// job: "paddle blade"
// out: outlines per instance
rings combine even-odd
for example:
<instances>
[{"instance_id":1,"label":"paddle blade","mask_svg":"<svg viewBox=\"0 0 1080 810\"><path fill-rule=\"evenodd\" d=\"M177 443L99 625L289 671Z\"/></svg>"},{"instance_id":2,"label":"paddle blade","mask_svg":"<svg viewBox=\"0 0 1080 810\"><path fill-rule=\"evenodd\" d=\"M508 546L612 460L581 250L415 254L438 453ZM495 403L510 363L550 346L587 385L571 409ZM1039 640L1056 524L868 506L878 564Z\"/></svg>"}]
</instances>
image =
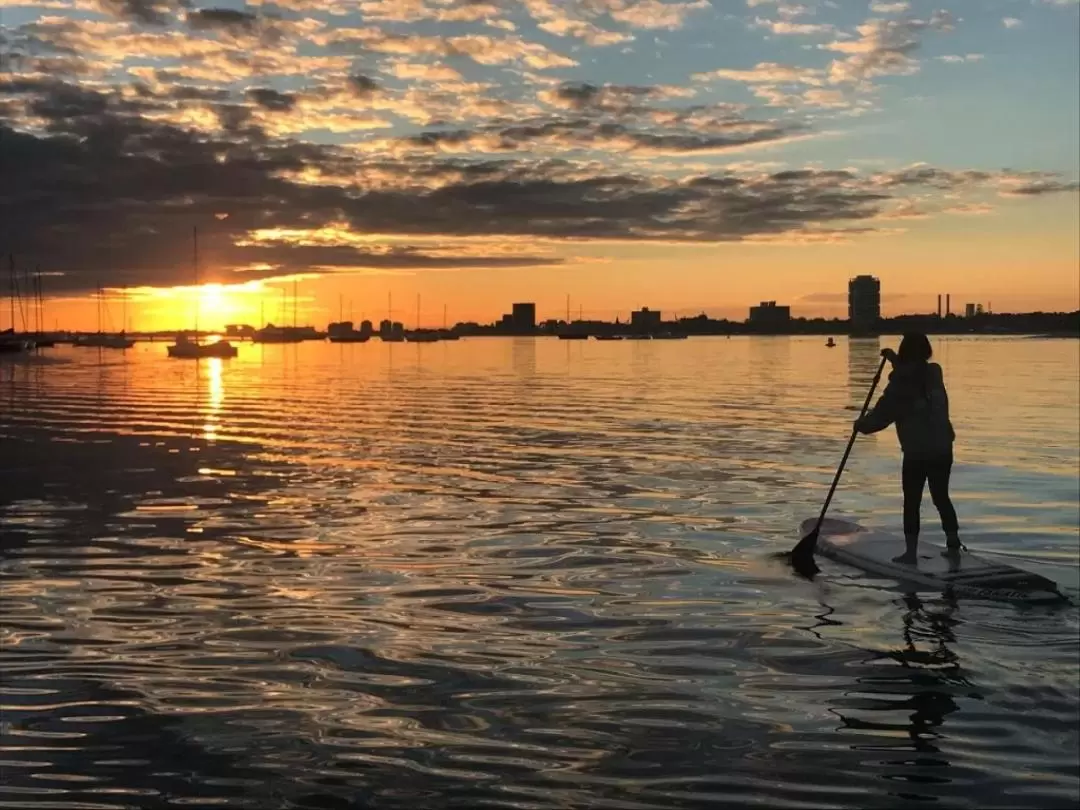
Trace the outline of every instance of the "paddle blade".
<instances>
[{"instance_id":1,"label":"paddle blade","mask_svg":"<svg viewBox=\"0 0 1080 810\"><path fill-rule=\"evenodd\" d=\"M814 554L819 535L819 527L816 527L804 536L790 553L789 561L796 572L807 578L812 578L819 570L814 560Z\"/></svg>"}]
</instances>

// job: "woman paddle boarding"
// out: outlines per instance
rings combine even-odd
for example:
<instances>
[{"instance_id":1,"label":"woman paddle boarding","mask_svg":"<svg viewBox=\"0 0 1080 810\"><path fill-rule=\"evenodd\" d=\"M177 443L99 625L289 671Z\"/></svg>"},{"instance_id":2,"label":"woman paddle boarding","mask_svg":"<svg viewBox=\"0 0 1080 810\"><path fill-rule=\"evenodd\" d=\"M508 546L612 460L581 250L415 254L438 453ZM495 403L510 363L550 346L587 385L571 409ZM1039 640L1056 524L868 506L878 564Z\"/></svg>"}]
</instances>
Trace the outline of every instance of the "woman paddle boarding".
<instances>
[{"instance_id":1,"label":"woman paddle boarding","mask_svg":"<svg viewBox=\"0 0 1080 810\"><path fill-rule=\"evenodd\" d=\"M941 367L931 362L932 348L926 334L906 333L897 352L887 348L881 352L894 366L886 388L872 409L855 422L855 429L862 434L873 434L894 423L902 452L903 519L906 549L894 562L916 565L923 490L928 482L932 500L938 511L947 540L946 556L958 556L963 548L958 535L958 519L949 495L949 482L953 458L954 431L949 418L949 405Z\"/></svg>"}]
</instances>

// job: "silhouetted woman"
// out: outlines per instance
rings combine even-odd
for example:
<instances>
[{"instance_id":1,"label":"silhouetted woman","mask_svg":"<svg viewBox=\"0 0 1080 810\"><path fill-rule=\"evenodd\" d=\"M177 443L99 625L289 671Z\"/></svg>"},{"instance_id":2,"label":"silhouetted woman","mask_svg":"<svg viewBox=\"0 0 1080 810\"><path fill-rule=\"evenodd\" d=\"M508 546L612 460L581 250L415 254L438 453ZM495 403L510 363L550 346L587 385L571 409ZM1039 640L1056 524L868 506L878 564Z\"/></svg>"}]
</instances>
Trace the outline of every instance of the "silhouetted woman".
<instances>
[{"instance_id":1,"label":"silhouetted woman","mask_svg":"<svg viewBox=\"0 0 1080 810\"><path fill-rule=\"evenodd\" d=\"M963 547L959 539L957 516L949 496L949 482L953 458L954 431L949 418L949 405L941 367L930 361L932 350L926 335L919 333L906 333L897 352L884 348L882 355L890 360L894 367L887 386L873 409L854 424L859 433L872 434L894 424L902 451L902 481L904 500L904 527L906 550L893 561L916 565L922 495L928 481L932 501L937 508L947 540L946 556L958 555Z\"/></svg>"}]
</instances>

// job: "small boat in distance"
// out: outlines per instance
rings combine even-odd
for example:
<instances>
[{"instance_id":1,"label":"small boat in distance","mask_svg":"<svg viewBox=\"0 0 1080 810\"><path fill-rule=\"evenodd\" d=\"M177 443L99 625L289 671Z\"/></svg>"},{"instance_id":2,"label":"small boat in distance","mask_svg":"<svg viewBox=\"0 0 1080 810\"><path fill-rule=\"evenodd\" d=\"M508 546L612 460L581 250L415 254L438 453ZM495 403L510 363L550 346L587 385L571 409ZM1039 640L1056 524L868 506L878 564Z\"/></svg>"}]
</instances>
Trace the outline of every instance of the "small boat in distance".
<instances>
[{"instance_id":1,"label":"small boat in distance","mask_svg":"<svg viewBox=\"0 0 1080 810\"><path fill-rule=\"evenodd\" d=\"M834 347L837 345L835 342L833 337L829 337L825 345L830 348Z\"/></svg>"},{"instance_id":2,"label":"small boat in distance","mask_svg":"<svg viewBox=\"0 0 1080 810\"><path fill-rule=\"evenodd\" d=\"M624 339L622 335L604 334L597 334L593 336L595 340L602 341L620 341Z\"/></svg>"},{"instance_id":3,"label":"small boat in distance","mask_svg":"<svg viewBox=\"0 0 1080 810\"><path fill-rule=\"evenodd\" d=\"M186 334L182 333L177 336L175 344L167 347L168 356L183 359L218 358L228 358L237 357L238 348L225 339L203 344L190 339Z\"/></svg>"}]
</instances>

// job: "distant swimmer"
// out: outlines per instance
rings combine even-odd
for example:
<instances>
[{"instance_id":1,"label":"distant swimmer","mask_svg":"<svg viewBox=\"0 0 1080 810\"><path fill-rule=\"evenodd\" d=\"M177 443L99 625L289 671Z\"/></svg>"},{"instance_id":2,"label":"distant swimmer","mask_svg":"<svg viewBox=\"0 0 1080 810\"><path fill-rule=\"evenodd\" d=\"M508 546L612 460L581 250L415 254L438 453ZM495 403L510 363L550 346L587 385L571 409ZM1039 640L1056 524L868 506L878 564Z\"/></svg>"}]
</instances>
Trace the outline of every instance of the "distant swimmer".
<instances>
[{"instance_id":1,"label":"distant swimmer","mask_svg":"<svg viewBox=\"0 0 1080 810\"><path fill-rule=\"evenodd\" d=\"M932 348L925 333L906 333L897 351L887 348L881 352L894 366L887 386L873 408L855 423L855 429L862 434L876 433L894 423L902 453L903 518L906 550L893 561L912 565L916 564L923 490L928 482L932 500L938 511L947 540L946 556L958 556L964 547L959 538L957 514L949 496L949 483L953 459L954 430L950 421L948 397L940 365L930 362Z\"/></svg>"}]
</instances>

